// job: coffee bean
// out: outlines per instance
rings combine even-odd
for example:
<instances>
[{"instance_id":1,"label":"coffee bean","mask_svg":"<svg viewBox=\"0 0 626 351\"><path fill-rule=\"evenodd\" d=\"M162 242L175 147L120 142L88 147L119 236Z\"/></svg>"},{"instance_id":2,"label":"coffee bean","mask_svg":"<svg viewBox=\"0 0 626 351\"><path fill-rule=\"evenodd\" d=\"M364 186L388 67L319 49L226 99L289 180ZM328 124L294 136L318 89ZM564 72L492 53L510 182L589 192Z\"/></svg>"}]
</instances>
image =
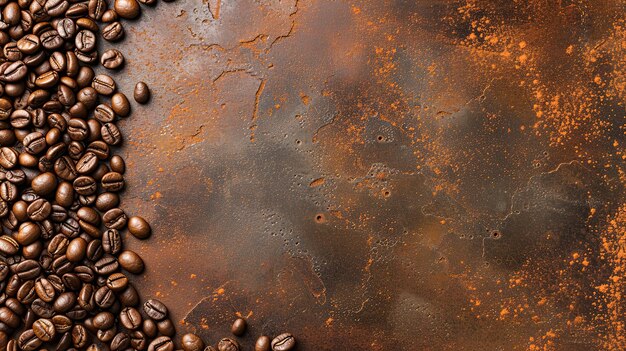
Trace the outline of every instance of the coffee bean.
<instances>
[{"instance_id":1,"label":"coffee bean","mask_svg":"<svg viewBox=\"0 0 626 351\"><path fill-rule=\"evenodd\" d=\"M194 334L190 333L184 335L183 336L181 340L181 345L184 351L203 351L204 347L204 344L201 338Z\"/></svg>"},{"instance_id":2,"label":"coffee bean","mask_svg":"<svg viewBox=\"0 0 626 351\"><path fill-rule=\"evenodd\" d=\"M121 292L127 288L128 284L128 278L122 273L113 273L107 278L106 285L110 289L114 292Z\"/></svg>"},{"instance_id":3,"label":"coffee bean","mask_svg":"<svg viewBox=\"0 0 626 351\"><path fill-rule=\"evenodd\" d=\"M124 63L124 57L122 53L118 50L114 49L109 49L104 52L101 57L101 63L105 68L113 70L121 68Z\"/></svg>"},{"instance_id":4,"label":"coffee bean","mask_svg":"<svg viewBox=\"0 0 626 351\"><path fill-rule=\"evenodd\" d=\"M121 133L115 124L111 123L104 123L101 128L101 134L102 138L107 144L112 145L117 145L121 143L122 139Z\"/></svg>"},{"instance_id":5,"label":"coffee bean","mask_svg":"<svg viewBox=\"0 0 626 351\"><path fill-rule=\"evenodd\" d=\"M157 322L157 328L160 334L166 336L173 337L175 334L175 328L171 320L172 319L167 318Z\"/></svg>"},{"instance_id":6,"label":"coffee bean","mask_svg":"<svg viewBox=\"0 0 626 351\"><path fill-rule=\"evenodd\" d=\"M164 336L160 336L152 341L149 345L147 350L150 351L174 351L175 347L173 342L170 337Z\"/></svg>"},{"instance_id":7,"label":"coffee bean","mask_svg":"<svg viewBox=\"0 0 626 351\"><path fill-rule=\"evenodd\" d=\"M82 260L85 256L86 252L87 242L82 238L78 237L73 239L69 244L66 251L66 256L69 262L78 262Z\"/></svg>"},{"instance_id":8,"label":"coffee bean","mask_svg":"<svg viewBox=\"0 0 626 351\"><path fill-rule=\"evenodd\" d=\"M240 318L236 319L231 327L231 331L234 335L239 336L243 335L246 329L246 322L243 318Z\"/></svg>"},{"instance_id":9,"label":"coffee bean","mask_svg":"<svg viewBox=\"0 0 626 351\"><path fill-rule=\"evenodd\" d=\"M42 319L44 318L36 320L33 324L32 329L37 338L44 342L48 342L54 339L56 332L54 324L48 319Z\"/></svg>"},{"instance_id":10,"label":"coffee bean","mask_svg":"<svg viewBox=\"0 0 626 351\"><path fill-rule=\"evenodd\" d=\"M125 250L118 256L118 260L123 269L131 273L136 274L140 274L144 269L144 263L140 256L134 252L130 250Z\"/></svg>"},{"instance_id":11,"label":"coffee bean","mask_svg":"<svg viewBox=\"0 0 626 351\"><path fill-rule=\"evenodd\" d=\"M271 342L269 337L267 336L260 336L257 340L255 344L255 351L268 351L270 350Z\"/></svg>"},{"instance_id":12,"label":"coffee bean","mask_svg":"<svg viewBox=\"0 0 626 351\"><path fill-rule=\"evenodd\" d=\"M77 297L74 292L65 292L60 294L54 302L53 307L56 313L60 313L67 312L73 307L76 302Z\"/></svg>"},{"instance_id":13,"label":"coffee bean","mask_svg":"<svg viewBox=\"0 0 626 351\"><path fill-rule=\"evenodd\" d=\"M124 159L120 156L118 155L114 155L110 160L110 166L112 171L122 174L125 172L125 163Z\"/></svg>"},{"instance_id":14,"label":"coffee bean","mask_svg":"<svg viewBox=\"0 0 626 351\"><path fill-rule=\"evenodd\" d=\"M136 0L114 0L114 8L116 12L121 18L128 19L133 19L139 16L141 11L139 4Z\"/></svg>"},{"instance_id":15,"label":"coffee bean","mask_svg":"<svg viewBox=\"0 0 626 351\"><path fill-rule=\"evenodd\" d=\"M148 85L144 82L138 82L135 86L133 95L135 100L136 101L141 104L144 104L148 102L150 98L150 91Z\"/></svg>"},{"instance_id":16,"label":"coffee bean","mask_svg":"<svg viewBox=\"0 0 626 351\"><path fill-rule=\"evenodd\" d=\"M127 224L128 230L131 234L139 239L144 239L148 238L151 234L151 229L149 224L141 217L137 216L129 217Z\"/></svg>"},{"instance_id":17,"label":"coffee bean","mask_svg":"<svg viewBox=\"0 0 626 351\"><path fill-rule=\"evenodd\" d=\"M39 347L43 342L37 337L32 329L28 329L20 334L17 342L19 347L22 351L33 351Z\"/></svg>"},{"instance_id":18,"label":"coffee bean","mask_svg":"<svg viewBox=\"0 0 626 351\"><path fill-rule=\"evenodd\" d=\"M144 303L143 308L145 313L151 318L156 321L160 321L167 317L168 311L166 307L163 303L158 300L154 299L150 299Z\"/></svg>"},{"instance_id":19,"label":"coffee bean","mask_svg":"<svg viewBox=\"0 0 626 351\"><path fill-rule=\"evenodd\" d=\"M284 333L279 335L272 340L271 345L273 351L286 351L290 350L294 348L296 342L294 336L289 333Z\"/></svg>"},{"instance_id":20,"label":"coffee bean","mask_svg":"<svg viewBox=\"0 0 626 351\"><path fill-rule=\"evenodd\" d=\"M234 340L229 338L222 338L218 343L218 350L221 351L240 351L240 347L237 341Z\"/></svg>"},{"instance_id":21,"label":"coffee bean","mask_svg":"<svg viewBox=\"0 0 626 351\"><path fill-rule=\"evenodd\" d=\"M142 326L142 319L141 315L139 311L133 307L125 307L120 313L120 322L126 329L131 330L136 330Z\"/></svg>"},{"instance_id":22,"label":"coffee bean","mask_svg":"<svg viewBox=\"0 0 626 351\"><path fill-rule=\"evenodd\" d=\"M80 349L87 345L88 341L88 335L86 330L83 325L77 324L72 329L71 336L72 334L72 343L75 347Z\"/></svg>"},{"instance_id":23,"label":"coffee bean","mask_svg":"<svg viewBox=\"0 0 626 351\"><path fill-rule=\"evenodd\" d=\"M27 211L28 217L32 220L36 222L40 222L47 218L52 213L52 207L49 202L44 199L38 199L34 201L29 205L28 204Z\"/></svg>"},{"instance_id":24,"label":"coffee bean","mask_svg":"<svg viewBox=\"0 0 626 351\"><path fill-rule=\"evenodd\" d=\"M119 40L123 37L125 32L123 27L121 23L116 21L116 19L113 19L112 23L109 24L103 28L102 33L103 38L108 41L114 42Z\"/></svg>"},{"instance_id":25,"label":"coffee bean","mask_svg":"<svg viewBox=\"0 0 626 351\"><path fill-rule=\"evenodd\" d=\"M118 262L114 256L106 255L94 263L94 266L97 273L101 275L108 275L116 271L119 266Z\"/></svg>"},{"instance_id":26,"label":"coffee bean","mask_svg":"<svg viewBox=\"0 0 626 351\"><path fill-rule=\"evenodd\" d=\"M133 285L129 283L127 288L125 290L118 294L118 296L119 300L123 306L137 306L139 303L139 296L136 290Z\"/></svg>"}]
</instances>

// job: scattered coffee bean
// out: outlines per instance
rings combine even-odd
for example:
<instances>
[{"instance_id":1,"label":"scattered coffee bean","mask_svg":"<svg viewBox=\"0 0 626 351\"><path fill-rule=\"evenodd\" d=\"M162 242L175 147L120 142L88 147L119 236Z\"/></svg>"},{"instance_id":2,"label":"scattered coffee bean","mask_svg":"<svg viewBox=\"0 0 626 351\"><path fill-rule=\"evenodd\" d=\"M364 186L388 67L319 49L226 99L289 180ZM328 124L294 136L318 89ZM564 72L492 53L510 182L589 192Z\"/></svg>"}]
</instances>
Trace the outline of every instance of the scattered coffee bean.
<instances>
[{"instance_id":1,"label":"scattered coffee bean","mask_svg":"<svg viewBox=\"0 0 626 351\"><path fill-rule=\"evenodd\" d=\"M246 322L243 318L239 318L234 321L234 322L231 328L231 332L236 336L240 336L244 334L246 329Z\"/></svg>"},{"instance_id":2,"label":"scattered coffee bean","mask_svg":"<svg viewBox=\"0 0 626 351\"><path fill-rule=\"evenodd\" d=\"M136 101L141 104L144 104L148 102L150 98L150 92L149 88L145 82L138 82L135 86L133 95L135 100Z\"/></svg>"},{"instance_id":3,"label":"scattered coffee bean","mask_svg":"<svg viewBox=\"0 0 626 351\"><path fill-rule=\"evenodd\" d=\"M146 220L138 216L134 216L129 218L127 223L128 231L138 239L147 239L151 233L151 229Z\"/></svg>"},{"instance_id":4,"label":"scattered coffee bean","mask_svg":"<svg viewBox=\"0 0 626 351\"><path fill-rule=\"evenodd\" d=\"M257 340L255 344L255 351L268 351L270 350L271 342L270 338L267 336L262 336L257 339Z\"/></svg>"},{"instance_id":5,"label":"scattered coffee bean","mask_svg":"<svg viewBox=\"0 0 626 351\"><path fill-rule=\"evenodd\" d=\"M286 351L290 350L294 348L296 342L294 337L289 333L283 333L274 338L271 342L271 347L273 351Z\"/></svg>"},{"instance_id":6,"label":"scattered coffee bean","mask_svg":"<svg viewBox=\"0 0 626 351\"><path fill-rule=\"evenodd\" d=\"M240 347L237 341L234 340L229 338L222 338L218 343L218 351L240 351Z\"/></svg>"},{"instance_id":7,"label":"scattered coffee bean","mask_svg":"<svg viewBox=\"0 0 626 351\"><path fill-rule=\"evenodd\" d=\"M194 334L190 333L183 335L181 342L183 350L186 351L203 351L204 347L204 344L201 338Z\"/></svg>"}]
</instances>

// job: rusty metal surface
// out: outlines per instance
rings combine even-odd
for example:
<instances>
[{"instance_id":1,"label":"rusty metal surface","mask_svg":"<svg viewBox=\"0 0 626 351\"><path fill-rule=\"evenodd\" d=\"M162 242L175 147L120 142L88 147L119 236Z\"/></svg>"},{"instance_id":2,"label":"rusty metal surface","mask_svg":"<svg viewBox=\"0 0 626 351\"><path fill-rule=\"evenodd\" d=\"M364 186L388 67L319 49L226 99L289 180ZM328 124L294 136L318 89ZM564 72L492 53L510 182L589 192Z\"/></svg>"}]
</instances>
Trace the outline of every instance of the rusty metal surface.
<instances>
[{"instance_id":1,"label":"rusty metal surface","mask_svg":"<svg viewBox=\"0 0 626 351\"><path fill-rule=\"evenodd\" d=\"M124 122L129 187L123 205L149 218L155 233L148 242L128 241L146 258L147 272L136 280L144 296L158 296L168 304L182 331L194 331L212 343L225 335L236 314L248 317L251 328L243 340L249 348L257 335L290 331L298 337L300 350L626 350L624 255L626 208L624 164L626 10L624 1L526 0L409 1L245 0L179 0L143 10L142 21L129 23L127 37L121 47L129 63L117 79L127 92L138 79L148 82L156 98Z\"/></svg>"}]
</instances>

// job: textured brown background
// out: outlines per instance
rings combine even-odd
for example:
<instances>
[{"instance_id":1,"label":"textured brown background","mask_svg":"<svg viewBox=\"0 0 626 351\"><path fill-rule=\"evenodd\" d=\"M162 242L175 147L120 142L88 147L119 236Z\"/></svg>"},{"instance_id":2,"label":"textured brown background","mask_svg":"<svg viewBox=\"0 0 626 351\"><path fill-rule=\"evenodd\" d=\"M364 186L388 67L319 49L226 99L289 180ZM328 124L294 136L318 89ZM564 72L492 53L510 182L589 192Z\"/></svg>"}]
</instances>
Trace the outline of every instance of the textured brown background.
<instances>
[{"instance_id":1,"label":"textured brown background","mask_svg":"<svg viewBox=\"0 0 626 351\"><path fill-rule=\"evenodd\" d=\"M118 77L127 93L135 82L143 79L152 87L155 98L124 122L129 183L124 202L127 211L144 215L153 224L154 236L148 242L127 241L145 257L148 269L137 281L144 296L157 296L169 305L181 331L194 331L213 342L226 335L235 315L247 316L251 327L243 342L249 348L260 333L294 332L303 350L625 350L626 240L625 152L626 10L625 1L523 0L395 0L332 1L328 0L180 0L144 9L141 21L128 23L127 40L120 46L130 62Z\"/></svg>"}]
</instances>

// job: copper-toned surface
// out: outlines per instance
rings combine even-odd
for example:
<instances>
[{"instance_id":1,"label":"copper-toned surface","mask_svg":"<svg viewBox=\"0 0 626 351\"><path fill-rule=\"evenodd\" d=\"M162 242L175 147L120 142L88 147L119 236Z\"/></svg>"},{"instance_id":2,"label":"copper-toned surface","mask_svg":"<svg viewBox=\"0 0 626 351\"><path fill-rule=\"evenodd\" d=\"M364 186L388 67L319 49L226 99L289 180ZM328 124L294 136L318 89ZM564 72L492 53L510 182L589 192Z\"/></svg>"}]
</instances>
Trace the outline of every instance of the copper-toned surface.
<instances>
[{"instance_id":1,"label":"copper-toned surface","mask_svg":"<svg viewBox=\"0 0 626 351\"><path fill-rule=\"evenodd\" d=\"M128 136L123 151L130 166L124 208L149 218L155 233L147 242L127 241L145 257L147 272L135 280L144 296L157 296L169 306L182 331L194 331L211 343L226 335L237 314L248 318L250 328L242 342L249 350L258 334L295 333L300 350L626 350L626 295L624 139L626 70L626 7L623 1L525 0L410 1L180 0L144 10L141 21L129 23L126 41L120 46L129 62L118 78L127 93L138 79L146 81L153 89L154 100L121 123Z\"/></svg>"}]
</instances>

